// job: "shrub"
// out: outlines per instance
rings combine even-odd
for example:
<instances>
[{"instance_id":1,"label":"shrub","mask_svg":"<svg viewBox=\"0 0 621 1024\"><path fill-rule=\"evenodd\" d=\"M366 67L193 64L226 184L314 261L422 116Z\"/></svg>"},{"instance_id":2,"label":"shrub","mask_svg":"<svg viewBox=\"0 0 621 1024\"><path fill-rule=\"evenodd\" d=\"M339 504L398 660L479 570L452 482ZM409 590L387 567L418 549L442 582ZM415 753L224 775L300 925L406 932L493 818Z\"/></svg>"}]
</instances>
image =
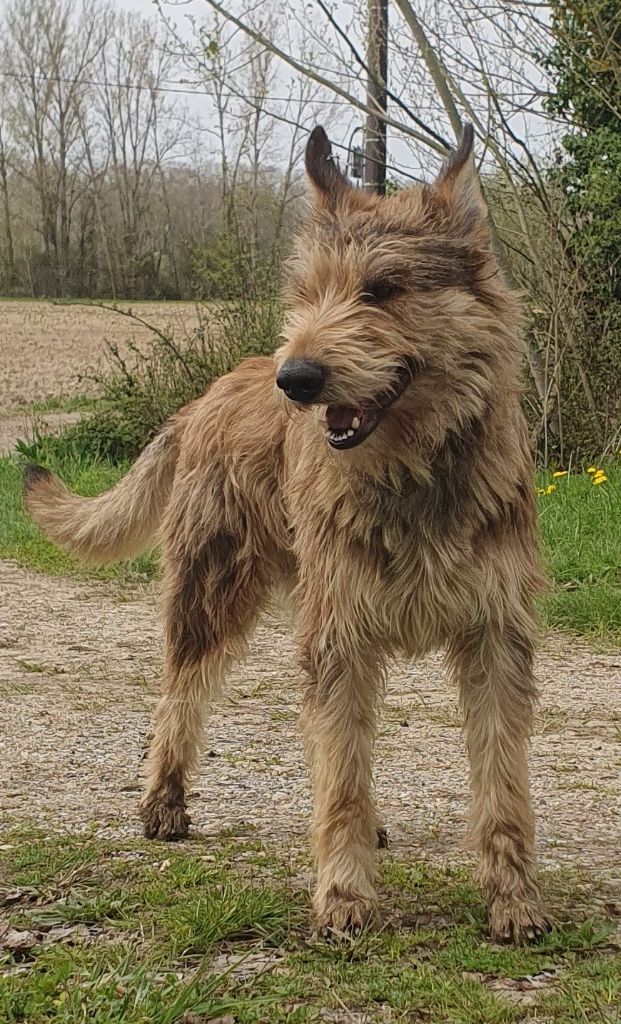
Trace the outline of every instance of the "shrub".
<instances>
[{"instance_id":1,"label":"shrub","mask_svg":"<svg viewBox=\"0 0 621 1024\"><path fill-rule=\"evenodd\" d=\"M199 306L199 323L189 338L179 342L172 331L153 328L153 339L146 354L130 344L131 361L123 357L116 346L108 346L111 368L107 373L89 376L98 385L103 397L95 412L71 427L58 437L46 437L36 440L28 449L28 456L44 461L64 456L108 459L116 462L135 457L174 412L206 391L213 381L235 367L245 356L271 353L277 345L281 327L281 309L276 279L270 266L256 269L250 282L245 267L238 277L237 295L228 301Z\"/></svg>"}]
</instances>

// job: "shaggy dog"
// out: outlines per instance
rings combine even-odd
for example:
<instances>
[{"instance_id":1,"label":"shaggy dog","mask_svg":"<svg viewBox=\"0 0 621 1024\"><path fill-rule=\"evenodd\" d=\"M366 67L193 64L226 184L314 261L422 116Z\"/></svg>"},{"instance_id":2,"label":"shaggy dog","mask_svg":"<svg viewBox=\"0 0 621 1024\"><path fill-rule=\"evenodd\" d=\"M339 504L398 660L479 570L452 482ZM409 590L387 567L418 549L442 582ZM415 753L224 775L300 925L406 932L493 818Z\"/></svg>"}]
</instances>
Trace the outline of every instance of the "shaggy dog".
<instances>
[{"instance_id":1,"label":"shaggy dog","mask_svg":"<svg viewBox=\"0 0 621 1024\"><path fill-rule=\"evenodd\" d=\"M305 162L314 193L313 211L289 263L284 343L273 358L249 358L169 422L114 489L93 499L71 495L47 470L31 466L26 479L27 506L48 537L92 563L135 555L159 531L164 569L165 672L141 813L147 837L171 839L187 835L186 791L198 759L205 709L246 640L271 589L280 582L294 583L295 622L305 680L303 725L314 791L315 914L322 931L338 933L360 929L374 915L377 829L372 782L372 755L387 658L397 651L415 658L444 645L450 673L459 686L471 770L473 831L494 940L532 940L549 926L538 892L526 754L537 690L533 678L534 596L541 584L532 465L520 402L520 311L501 274L490 240L472 153L473 133L469 126L435 182L383 198L352 188L332 161L330 143L321 127L310 135Z\"/></svg>"}]
</instances>

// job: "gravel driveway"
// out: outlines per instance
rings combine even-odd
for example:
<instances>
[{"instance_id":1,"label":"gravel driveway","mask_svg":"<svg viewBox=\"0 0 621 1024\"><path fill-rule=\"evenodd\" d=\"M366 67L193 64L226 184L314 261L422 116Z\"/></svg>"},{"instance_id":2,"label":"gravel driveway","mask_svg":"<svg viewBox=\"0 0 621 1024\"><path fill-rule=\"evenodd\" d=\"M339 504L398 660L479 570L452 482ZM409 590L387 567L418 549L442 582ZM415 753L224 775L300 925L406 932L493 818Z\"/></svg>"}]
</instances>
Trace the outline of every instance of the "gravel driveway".
<instances>
[{"instance_id":1,"label":"gravel driveway","mask_svg":"<svg viewBox=\"0 0 621 1024\"><path fill-rule=\"evenodd\" d=\"M95 829L101 835L113 837L138 835L136 809L146 740L157 695L160 658L160 628L153 589L124 593L116 585L44 577L8 563L0 563L0 731L3 767L0 818L6 827L22 822L54 831ZM621 893L621 653L601 653L560 636L548 636L537 661L542 700L531 756L540 859L544 866L587 866L591 874L608 880ZM210 722L207 748L190 802L195 830L208 835L228 826L251 825L262 839L303 845L311 806L296 721L299 705L299 687L290 632L282 613L274 613L255 633L246 665L237 668ZM395 664L391 673L377 755L377 791L393 850L455 862L466 861L467 772L455 695L443 675L441 657L434 656L417 665Z\"/></svg>"}]
</instances>

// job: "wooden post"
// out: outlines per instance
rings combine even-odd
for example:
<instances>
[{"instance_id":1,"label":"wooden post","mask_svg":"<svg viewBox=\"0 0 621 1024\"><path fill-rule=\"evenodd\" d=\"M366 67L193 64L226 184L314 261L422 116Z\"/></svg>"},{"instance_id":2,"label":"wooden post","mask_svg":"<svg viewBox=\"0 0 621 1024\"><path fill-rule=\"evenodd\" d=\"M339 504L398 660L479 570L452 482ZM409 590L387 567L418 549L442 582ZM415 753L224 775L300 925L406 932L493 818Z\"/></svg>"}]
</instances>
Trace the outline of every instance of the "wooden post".
<instances>
[{"instance_id":1,"label":"wooden post","mask_svg":"<svg viewBox=\"0 0 621 1024\"><path fill-rule=\"evenodd\" d=\"M367 64L369 73L367 87L367 104L375 112L367 114L363 184L365 188L381 194L385 193L386 173L386 123L382 117L387 111L388 21L388 0L368 0Z\"/></svg>"}]
</instances>

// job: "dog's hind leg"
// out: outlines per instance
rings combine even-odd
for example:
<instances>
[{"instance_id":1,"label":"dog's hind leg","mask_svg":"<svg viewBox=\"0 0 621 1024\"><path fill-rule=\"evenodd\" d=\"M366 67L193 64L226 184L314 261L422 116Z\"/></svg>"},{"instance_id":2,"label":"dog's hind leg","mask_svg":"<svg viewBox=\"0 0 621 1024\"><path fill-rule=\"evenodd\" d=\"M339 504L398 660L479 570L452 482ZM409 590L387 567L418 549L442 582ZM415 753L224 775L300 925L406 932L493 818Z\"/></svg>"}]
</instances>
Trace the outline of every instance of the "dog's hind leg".
<instances>
[{"instance_id":1,"label":"dog's hind leg","mask_svg":"<svg viewBox=\"0 0 621 1024\"><path fill-rule=\"evenodd\" d=\"M451 640L448 650L449 665L459 684L471 770L473 840L480 857L480 879L489 904L491 936L494 940L520 942L534 939L548 929L549 923L540 903L534 849L534 822L528 779L527 750L537 693L533 675L533 624L528 610L508 607L493 621L478 625Z\"/></svg>"},{"instance_id":2,"label":"dog's hind leg","mask_svg":"<svg viewBox=\"0 0 621 1024\"><path fill-rule=\"evenodd\" d=\"M302 721L308 749L314 793L314 818L313 841L317 878L314 906L318 927L323 934L336 934L359 931L374 916L375 907L376 848L378 843L377 818L372 792L372 757L383 668L380 655L365 642L353 643L350 634L343 638L335 630L322 635L312 632L303 643L304 662L308 672ZM322 623L315 620L318 631Z\"/></svg>"},{"instance_id":3,"label":"dog's hind leg","mask_svg":"<svg viewBox=\"0 0 621 1024\"><path fill-rule=\"evenodd\" d=\"M194 544L186 542L185 550L180 551L177 537L174 549L165 556L167 577L165 581L165 659L163 695L156 711L154 736L149 752L147 789L140 808L146 837L160 839L182 838L187 834L189 822L185 799L188 779L196 768L201 746L204 716L210 700L219 688L227 666L233 657L243 653L245 637L255 620L266 583L248 544L228 530L218 529L202 537L199 530L192 533Z\"/></svg>"}]
</instances>

